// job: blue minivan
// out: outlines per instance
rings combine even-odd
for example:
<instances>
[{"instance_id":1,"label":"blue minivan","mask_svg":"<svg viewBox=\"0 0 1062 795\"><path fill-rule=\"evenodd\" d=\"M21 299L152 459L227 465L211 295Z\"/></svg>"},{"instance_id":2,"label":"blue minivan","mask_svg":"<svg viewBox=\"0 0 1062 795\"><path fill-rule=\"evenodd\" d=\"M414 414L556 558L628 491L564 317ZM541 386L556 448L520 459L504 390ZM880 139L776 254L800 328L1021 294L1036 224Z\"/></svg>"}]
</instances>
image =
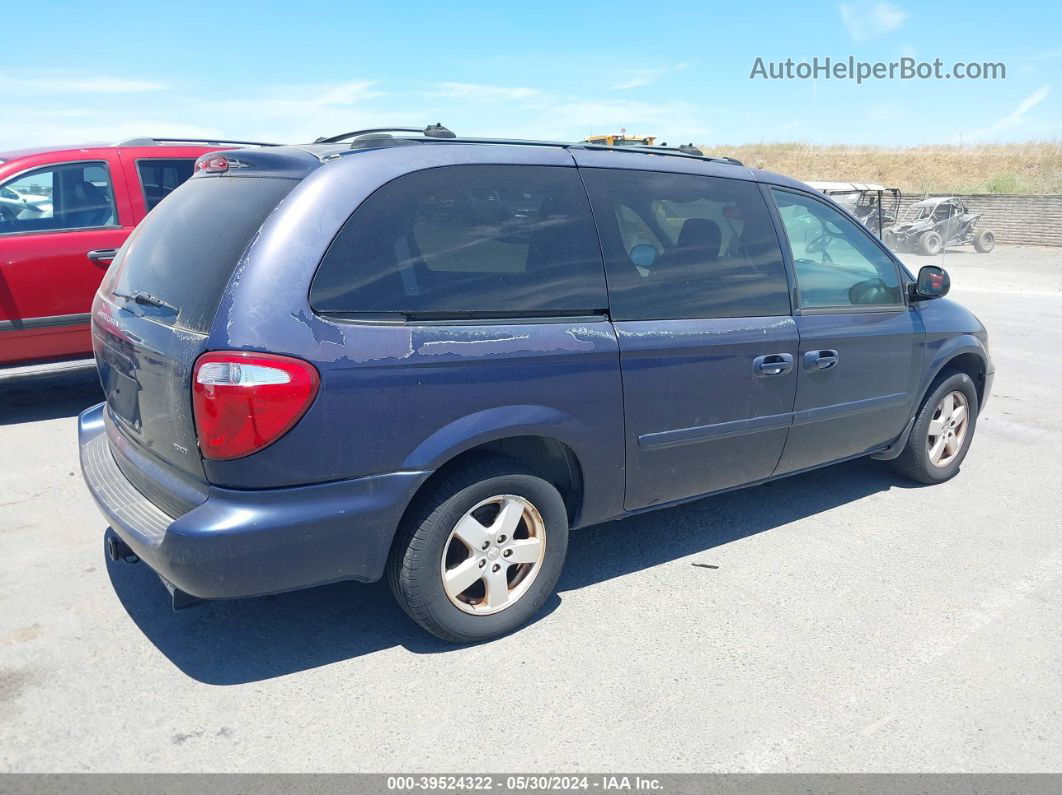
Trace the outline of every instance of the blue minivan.
<instances>
[{"instance_id":1,"label":"blue minivan","mask_svg":"<svg viewBox=\"0 0 1062 795\"><path fill-rule=\"evenodd\" d=\"M80 415L79 430L83 476L108 521L107 548L112 557L144 561L162 578L178 608L199 600L254 596L345 580L388 580L403 609L426 630L452 642L482 641L510 632L530 619L556 587L570 530L863 456L890 459L899 473L926 484L954 477L968 449L993 376L985 329L971 313L947 299L948 274L930 265L914 276L850 214L801 182L691 150L456 138L442 127L422 131L369 131L307 145L205 154L190 179L161 202L122 246L91 308L94 349L106 401Z\"/></svg>"}]
</instances>

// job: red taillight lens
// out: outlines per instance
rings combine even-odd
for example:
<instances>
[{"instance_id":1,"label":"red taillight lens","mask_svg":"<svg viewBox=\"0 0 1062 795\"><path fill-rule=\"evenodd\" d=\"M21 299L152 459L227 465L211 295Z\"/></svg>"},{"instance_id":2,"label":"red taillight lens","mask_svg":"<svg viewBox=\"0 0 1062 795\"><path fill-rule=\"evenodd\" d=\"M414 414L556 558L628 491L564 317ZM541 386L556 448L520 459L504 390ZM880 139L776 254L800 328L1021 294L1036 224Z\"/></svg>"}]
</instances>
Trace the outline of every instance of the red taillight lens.
<instances>
[{"instance_id":1,"label":"red taillight lens","mask_svg":"<svg viewBox=\"0 0 1062 795\"><path fill-rule=\"evenodd\" d=\"M304 361L286 356L248 352L211 352L199 357L193 372L193 404L200 449L205 458L219 460L243 457L272 444L294 426L313 402L319 388L319 378L316 368Z\"/></svg>"}]
</instances>

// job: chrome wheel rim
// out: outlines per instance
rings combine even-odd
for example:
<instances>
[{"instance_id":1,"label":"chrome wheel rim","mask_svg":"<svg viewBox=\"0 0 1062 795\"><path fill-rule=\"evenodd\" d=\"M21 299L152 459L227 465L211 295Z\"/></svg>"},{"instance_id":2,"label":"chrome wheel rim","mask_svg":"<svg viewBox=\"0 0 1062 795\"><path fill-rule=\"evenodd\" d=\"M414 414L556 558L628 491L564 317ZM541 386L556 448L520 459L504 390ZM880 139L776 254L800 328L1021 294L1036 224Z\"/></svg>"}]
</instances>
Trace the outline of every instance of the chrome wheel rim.
<instances>
[{"instance_id":1,"label":"chrome wheel rim","mask_svg":"<svg viewBox=\"0 0 1062 795\"><path fill-rule=\"evenodd\" d=\"M930 463L939 468L945 467L952 463L962 448L969 426L969 403L965 395L959 391L953 391L944 396L935 409L929 425L927 442Z\"/></svg>"},{"instance_id":2,"label":"chrome wheel rim","mask_svg":"<svg viewBox=\"0 0 1062 795\"><path fill-rule=\"evenodd\" d=\"M535 506L524 498L516 495L498 495L479 502L463 515L450 533L443 550L440 572L444 590L451 603L466 613L481 615L497 613L510 607L526 594L541 570L546 548L546 533L544 521Z\"/></svg>"}]
</instances>

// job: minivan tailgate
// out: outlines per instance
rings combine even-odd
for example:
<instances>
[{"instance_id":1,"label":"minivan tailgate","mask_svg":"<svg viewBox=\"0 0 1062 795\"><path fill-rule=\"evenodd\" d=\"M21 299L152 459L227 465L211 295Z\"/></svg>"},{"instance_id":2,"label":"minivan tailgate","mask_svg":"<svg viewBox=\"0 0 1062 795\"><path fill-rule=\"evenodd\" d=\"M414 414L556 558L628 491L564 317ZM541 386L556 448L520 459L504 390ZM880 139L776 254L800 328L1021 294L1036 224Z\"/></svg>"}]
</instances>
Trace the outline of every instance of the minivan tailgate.
<instances>
[{"instance_id":1,"label":"minivan tailgate","mask_svg":"<svg viewBox=\"0 0 1062 795\"><path fill-rule=\"evenodd\" d=\"M191 375L195 361L206 347L207 336L152 320L148 315L120 306L99 294L93 306L92 325L93 347L110 417L120 432L136 446L197 481L206 480L199 452L191 400Z\"/></svg>"}]
</instances>

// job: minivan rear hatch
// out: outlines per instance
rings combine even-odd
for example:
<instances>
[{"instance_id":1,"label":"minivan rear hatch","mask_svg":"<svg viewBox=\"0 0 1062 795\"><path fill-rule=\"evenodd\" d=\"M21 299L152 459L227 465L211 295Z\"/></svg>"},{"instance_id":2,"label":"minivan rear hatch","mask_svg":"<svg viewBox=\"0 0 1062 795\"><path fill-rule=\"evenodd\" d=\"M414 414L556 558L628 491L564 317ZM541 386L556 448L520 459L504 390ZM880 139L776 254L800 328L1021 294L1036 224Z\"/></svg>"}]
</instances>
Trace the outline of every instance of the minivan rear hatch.
<instances>
[{"instance_id":1,"label":"minivan rear hatch","mask_svg":"<svg viewBox=\"0 0 1062 795\"><path fill-rule=\"evenodd\" d=\"M206 350L209 330L228 283L242 255L268 215L299 181L280 177L242 177L200 176L187 180L148 214L119 252L99 292L93 310L93 346L112 425L136 450L162 460L184 476L201 482L205 479L192 410L191 374L197 357Z\"/></svg>"}]
</instances>

